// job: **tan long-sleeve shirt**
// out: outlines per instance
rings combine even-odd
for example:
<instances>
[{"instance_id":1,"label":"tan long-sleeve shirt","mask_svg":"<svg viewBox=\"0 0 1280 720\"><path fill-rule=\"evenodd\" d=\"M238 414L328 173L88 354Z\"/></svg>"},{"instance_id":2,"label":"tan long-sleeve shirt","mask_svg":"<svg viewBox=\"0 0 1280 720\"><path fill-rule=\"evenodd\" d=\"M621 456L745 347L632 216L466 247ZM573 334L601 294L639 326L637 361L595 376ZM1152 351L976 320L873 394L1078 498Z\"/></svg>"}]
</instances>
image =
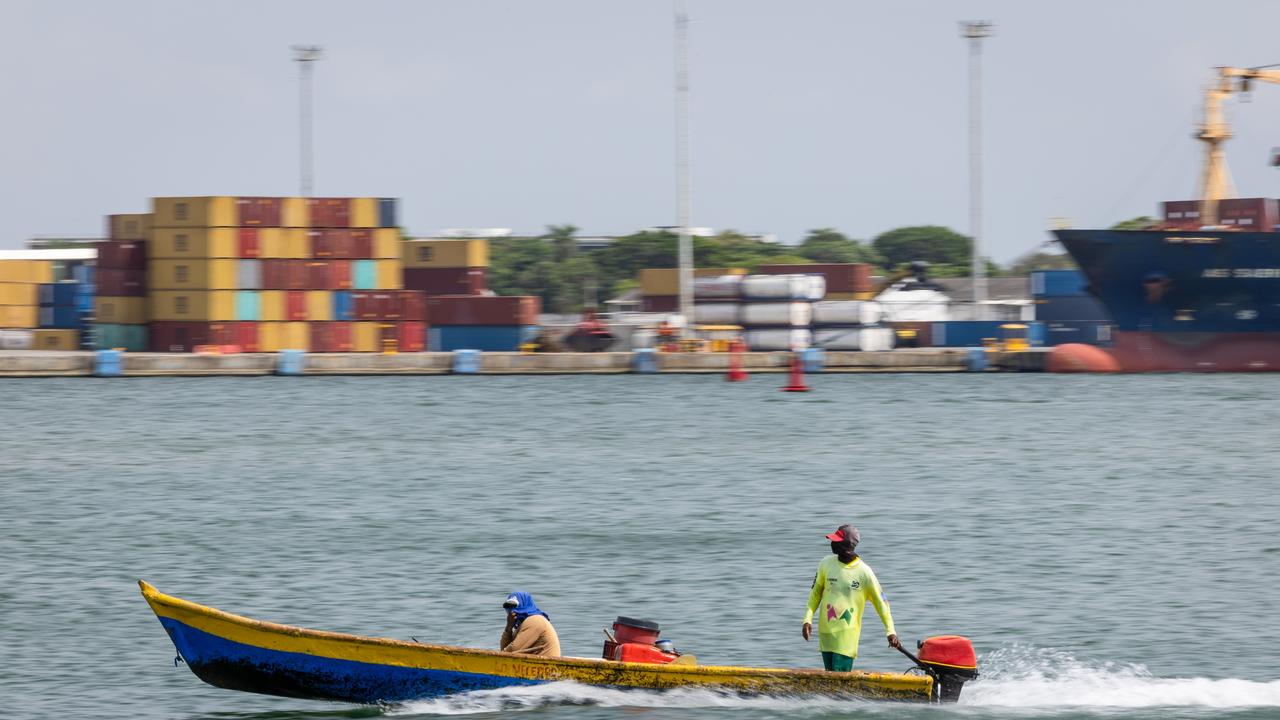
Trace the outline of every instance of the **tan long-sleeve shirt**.
<instances>
[{"instance_id":1,"label":"tan long-sleeve shirt","mask_svg":"<svg viewBox=\"0 0 1280 720\"><path fill-rule=\"evenodd\" d=\"M561 652L557 633L547 618L540 615L531 615L522 622L518 631L513 634L510 628L505 629L501 637L500 645L501 651L555 657L560 656Z\"/></svg>"}]
</instances>

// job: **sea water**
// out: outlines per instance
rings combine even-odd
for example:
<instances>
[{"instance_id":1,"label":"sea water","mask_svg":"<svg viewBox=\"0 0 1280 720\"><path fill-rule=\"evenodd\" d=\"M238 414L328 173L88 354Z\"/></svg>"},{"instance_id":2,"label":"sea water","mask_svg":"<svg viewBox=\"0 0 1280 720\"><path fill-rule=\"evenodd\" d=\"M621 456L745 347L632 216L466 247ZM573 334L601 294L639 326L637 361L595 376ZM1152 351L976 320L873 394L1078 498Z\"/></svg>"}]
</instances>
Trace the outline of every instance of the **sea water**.
<instances>
[{"instance_id":1,"label":"sea water","mask_svg":"<svg viewBox=\"0 0 1280 720\"><path fill-rule=\"evenodd\" d=\"M754 375L744 384L725 383L718 376L96 379L0 381L0 709L5 717L216 718L424 717L459 714L576 720L592 718L1267 718L1280 717L1280 627L1273 610L1280 565L1280 496L1275 493L1280 379L1273 376L821 375L805 395L780 393L781 375ZM822 535L849 521L862 529L861 552L880 577L904 641L950 632L973 637L983 672L954 707L922 707L798 697L745 698L706 690L638 693L563 683L372 708L237 693L206 686L174 659L174 648L136 589L141 577L165 592L240 614L320 629L493 648L503 627L501 601L514 587L529 590L552 617L567 655L597 656L604 628L619 614L653 618L679 647L707 664L821 667L816 646L799 635L813 569L828 549ZM857 668L901 671L910 663L886 646L878 618L868 609Z\"/></svg>"}]
</instances>

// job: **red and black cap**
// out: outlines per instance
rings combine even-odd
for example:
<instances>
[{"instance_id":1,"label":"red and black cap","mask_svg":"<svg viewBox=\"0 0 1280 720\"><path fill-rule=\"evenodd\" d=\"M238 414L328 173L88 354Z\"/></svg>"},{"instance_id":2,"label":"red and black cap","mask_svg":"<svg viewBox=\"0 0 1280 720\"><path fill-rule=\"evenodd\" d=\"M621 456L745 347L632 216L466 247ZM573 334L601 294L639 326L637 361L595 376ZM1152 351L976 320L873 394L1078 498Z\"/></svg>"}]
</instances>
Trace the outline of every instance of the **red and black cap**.
<instances>
[{"instance_id":1,"label":"red and black cap","mask_svg":"<svg viewBox=\"0 0 1280 720\"><path fill-rule=\"evenodd\" d=\"M832 533L825 535L826 538L834 542L848 542L856 546L860 541L860 533L856 527L846 524L839 527Z\"/></svg>"}]
</instances>

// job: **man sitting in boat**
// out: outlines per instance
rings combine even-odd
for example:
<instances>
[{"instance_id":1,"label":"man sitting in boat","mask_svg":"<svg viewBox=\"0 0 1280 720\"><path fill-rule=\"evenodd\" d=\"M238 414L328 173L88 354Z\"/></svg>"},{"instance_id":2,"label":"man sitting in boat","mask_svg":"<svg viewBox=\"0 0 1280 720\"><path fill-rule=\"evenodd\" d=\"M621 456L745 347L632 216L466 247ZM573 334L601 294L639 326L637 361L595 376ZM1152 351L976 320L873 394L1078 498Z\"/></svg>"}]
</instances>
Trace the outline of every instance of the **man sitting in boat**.
<instances>
[{"instance_id":1,"label":"man sitting in boat","mask_svg":"<svg viewBox=\"0 0 1280 720\"><path fill-rule=\"evenodd\" d=\"M819 611L819 646L825 670L846 672L851 670L858 651L863 611L868 601L874 606L886 630L889 646L901 648L894 626L888 602L883 597L879 583L872 570L854 550L861 538L857 527L843 525L825 537L831 541L832 553L820 562L810 593L802 633L804 640L811 640L813 612Z\"/></svg>"},{"instance_id":2,"label":"man sitting in boat","mask_svg":"<svg viewBox=\"0 0 1280 720\"><path fill-rule=\"evenodd\" d=\"M503 603L503 607L507 612L507 622L500 641L500 650L507 652L557 657L561 654L558 636L546 613L540 610L529 593L517 590L512 592Z\"/></svg>"}]
</instances>

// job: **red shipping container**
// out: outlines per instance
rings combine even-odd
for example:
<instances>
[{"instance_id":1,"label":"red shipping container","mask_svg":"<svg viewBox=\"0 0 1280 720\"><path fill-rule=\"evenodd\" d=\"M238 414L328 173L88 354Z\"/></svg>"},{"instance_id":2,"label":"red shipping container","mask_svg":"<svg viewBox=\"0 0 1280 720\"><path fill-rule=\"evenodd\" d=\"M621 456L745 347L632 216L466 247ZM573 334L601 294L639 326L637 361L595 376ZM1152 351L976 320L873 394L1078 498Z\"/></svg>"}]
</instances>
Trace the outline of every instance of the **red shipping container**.
<instances>
[{"instance_id":1,"label":"red shipping container","mask_svg":"<svg viewBox=\"0 0 1280 720\"><path fill-rule=\"evenodd\" d=\"M260 246L259 231L255 228L241 228L238 232L238 257L243 258L260 258Z\"/></svg>"},{"instance_id":2,"label":"red shipping container","mask_svg":"<svg viewBox=\"0 0 1280 720\"><path fill-rule=\"evenodd\" d=\"M421 322L398 322L385 325L382 331L382 338L384 342L389 339L394 339L398 352L423 352L425 348L427 325Z\"/></svg>"},{"instance_id":3,"label":"red shipping container","mask_svg":"<svg viewBox=\"0 0 1280 720\"><path fill-rule=\"evenodd\" d=\"M312 260L306 261L307 289L322 290L345 290L352 288L352 268L350 260Z\"/></svg>"},{"instance_id":4,"label":"red shipping container","mask_svg":"<svg viewBox=\"0 0 1280 720\"><path fill-rule=\"evenodd\" d=\"M156 321L149 324L149 349L153 352L192 352L194 347L201 345L219 344L214 341L210 332L211 323L198 322Z\"/></svg>"},{"instance_id":5,"label":"red shipping container","mask_svg":"<svg viewBox=\"0 0 1280 720\"><path fill-rule=\"evenodd\" d=\"M331 289L340 290L349 290L353 287L352 261L344 259L330 261L330 278L332 285Z\"/></svg>"},{"instance_id":6,"label":"red shipping container","mask_svg":"<svg viewBox=\"0 0 1280 720\"><path fill-rule=\"evenodd\" d=\"M311 258L351 258L353 241L351 231L343 229L323 229L309 231L308 236Z\"/></svg>"},{"instance_id":7,"label":"red shipping container","mask_svg":"<svg viewBox=\"0 0 1280 720\"><path fill-rule=\"evenodd\" d=\"M397 292L402 321L410 322L428 322L425 294L419 291L405 290Z\"/></svg>"},{"instance_id":8,"label":"red shipping container","mask_svg":"<svg viewBox=\"0 0 1280 720\"><path fill-rule=\"evenodd\" d=\"M305 321L307 318L306 295L305 291L296 290L289 290L285 296L285 315L287 321Z\"/></svg>"},{"instance_id":9,"label":"red shipping container","mask_svg":"<svg viewBox=\"0 0 1280 720\"><path fill-rule=\"evenodd\" d=\"M644 312L678 312L679 308L679 296L675 295L653 295L651 296L643 296L641 302L641 310Z\"/></svg>"},{"instance_id":10,"label":"red shipping container","mask_svg":"<svg viewBox=\"0 0 1280 720\"><path fill-rule=\"evenodd\" d=\"M282 198L272 197L237 197L236 204L240 226L259 227L282 227Z\"/></svg>"},{"instance_id":11,"label":"red shipping container","mask_svg":"<svg viewBox=\"0 0 1280 720\"><path fill-rule=\"evenodd\" d=\"M260 352L259 333L259 326L258 322L239 321L231 323L221 323L230 326L228 342L219 343L225 345L238 346L241 352L255 353Z\"/></svg>"},{"instance_id":12,"label":"red shipping container","mask_svg":"<svg viewBox=\"0 0 1280 720\"><path fill-rule=\"evenodd\" d=\"M375 293L364 291L356 291L352 293L353 317L358 320L367 320L378 319L378 308L374 298Z\"/></svg>"},{"instance_id":13,"label":"red shipping container","mask_svg":"<svg viewBox=\"0 0 1280 720\"><path fill-rule=\"evenodd\" d=\"M403 268L404 289L421 291L429 295L466 295L483 293L487 288L487 274L485 268Z\"/></svg>"},{"instance_id":14,"label":"red shipping container","mask_svg":"<svg viewBox=\"0 0 1280 720\"><path fill-rule=\"evenodd\" d=\"M147 294L146 271L142 269L106 267L96 269L96 294L102 296L143 296Z\"/></svg>"},{"instance_id":15,"label":"red shipping container","mask_svg":"<svg viewBox=\"0 0 1280 720\"><path fill-rule=\"evenodd\" d=\"M349 226L350 200L345 198L308 198L306 202L308 222L308 226L314 228L344 228Z\"/></svg>"},{"instance_id":16,"label":"red shipping container","mask_svg":"<svg viewBox=\"0 0 1280 720\"><path fill-rule=\"evenodd\" d=\"M536 296L501 296L459 295L429 297L426 302L431 324L436 326L449 325L537 325L542 301Z\"/></svg>"},{"instance_id":17,"label":"red shipping container","mask_svg":"<svg viewBox=\"0 0 1280 720\"><path fill-rule=\"evenodd\" d=\"M370 229L353 229L349 231L351 239L350 252L349 257L353 259L373 259L373 231Z\"/></svg>"},{"instance_id":18,"label":"red shipping container","mask_svg":"<svg viewBox=\"0 0 1280 720\"><path fill-rule=\"evenodd\" d=\"M354 350L352 325L348 322L310 322L309 326L311 351L327 353L350 352Z\"/></svg>"},{"instance_id":19,"label":"red shipping container","mask_svg":"<svg viewBox=\"0 0 1280 720\"><path fill-rule=\"evenodd\" d=\"M96 243L97 256L97 266L101 268L140 269L147 267L146 245L144 241L106 241Z\"/></svg>"},{"instance_id":20,"label":"red shipping container","mask_svg":"<svg viewBox=\"0 0 1280 720\"><path fill-rule=\"evenodd\" d=\"M275 259L264 259L262 263L262 289L289 290L301 290L308 289L308 283L309 279L307 261L303 260Z\"/></svg>"}]
</instances>

